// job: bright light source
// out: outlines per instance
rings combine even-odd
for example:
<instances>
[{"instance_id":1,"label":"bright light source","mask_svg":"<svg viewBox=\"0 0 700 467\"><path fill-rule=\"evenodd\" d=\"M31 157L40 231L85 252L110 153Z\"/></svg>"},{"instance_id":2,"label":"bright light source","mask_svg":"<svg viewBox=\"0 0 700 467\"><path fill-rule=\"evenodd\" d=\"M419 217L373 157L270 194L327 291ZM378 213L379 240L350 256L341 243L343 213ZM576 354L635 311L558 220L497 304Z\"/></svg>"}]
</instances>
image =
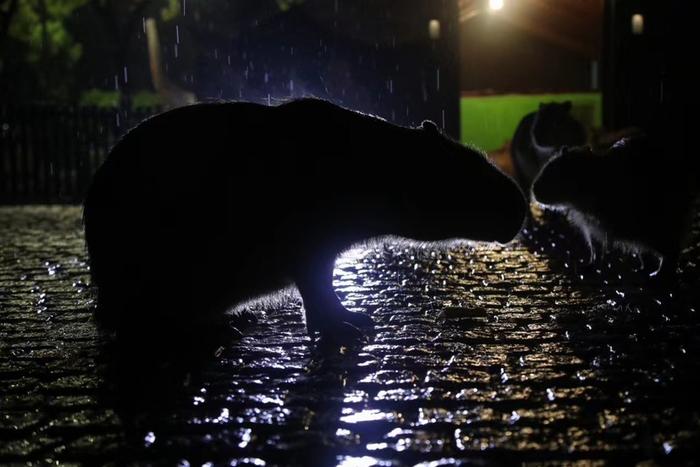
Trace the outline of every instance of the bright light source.
<instances>
[{"instance_id":1,"label":"bright light source","mask_svg":"<svg viewBox=\"0 0 700 467\"><path fill-rule=\"evenodd\" d=\"M489 0L489 8L494 11L500 10L503 8L504 4L504 0Z\"/></svg>"},{"instance_id":2,"label":"bright light source","mask_svg":"<svg viewBox=\"0 0 700 467\"><path fill-rule=\"evenodd\" d=\"M439 20L435 19L433 19L429 21L429 35L431 39L436 40L440 38L441 26Z\"/></svg>"},{"instance_id":3,"label":"bright light source","mask_svg":"<svg viewBox=\"0 0 700 467\"><path fill-rule=\"evenodd\" d=\"M631 27L633 35L639 35L643 34L644 30L644 16L641 14L634 14L631 18Z\"/></svg>"}]
</instances>

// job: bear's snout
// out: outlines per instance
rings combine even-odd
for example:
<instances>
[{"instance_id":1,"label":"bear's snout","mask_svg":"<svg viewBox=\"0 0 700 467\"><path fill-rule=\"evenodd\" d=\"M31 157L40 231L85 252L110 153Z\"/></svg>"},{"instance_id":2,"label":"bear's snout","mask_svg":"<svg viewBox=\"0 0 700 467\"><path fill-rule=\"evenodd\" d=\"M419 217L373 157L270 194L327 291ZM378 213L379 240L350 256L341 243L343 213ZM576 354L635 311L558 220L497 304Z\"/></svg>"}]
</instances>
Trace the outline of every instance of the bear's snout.
<instances>
[{"instance_id":1,"label":"bear's snout","mask_svg":"<svg viewBox=\"0 0 700 467\"><path fill-rule=\"evenodd\" d=\"M498 197L498 205L494 210L494 216L500 216L501 222L501 227L497 241L500 243L507 243L519 234L524 224L529 208L527 201L523 193L517 184L512 179L508 178L501 191L501 196Z\"/></svg>"}]
</instances>

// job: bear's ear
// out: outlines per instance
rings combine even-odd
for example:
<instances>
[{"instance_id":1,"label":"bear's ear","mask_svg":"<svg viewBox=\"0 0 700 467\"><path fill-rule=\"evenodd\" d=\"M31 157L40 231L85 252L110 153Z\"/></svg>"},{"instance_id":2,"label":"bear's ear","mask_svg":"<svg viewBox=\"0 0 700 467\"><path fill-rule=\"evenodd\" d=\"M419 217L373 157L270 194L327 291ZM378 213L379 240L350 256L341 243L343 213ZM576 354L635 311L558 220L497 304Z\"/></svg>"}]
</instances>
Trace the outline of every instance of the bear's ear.
<instances>
[{"instance_id":1,"label":"bear's ear","mask_svg":"<svg viewBox=\"0 0 700 467\"><path fill-rule=\"evenodd\" d=\"M428 120L424 120L421 124L421 129L429 133L434 134L440 134L440 130L437 124L432 121Z\"/></svg>"},{"instance_id":2,"label":"bear's ear","mask_svg":"<svg viewBox=\"0 0 700 467\"><path fill-rule=\"evenodd\" d=\"M564 108L566 111L570 111L572 108L572 102L568 100L562 103L562 104Z\"/></svg>"}]
</instances>

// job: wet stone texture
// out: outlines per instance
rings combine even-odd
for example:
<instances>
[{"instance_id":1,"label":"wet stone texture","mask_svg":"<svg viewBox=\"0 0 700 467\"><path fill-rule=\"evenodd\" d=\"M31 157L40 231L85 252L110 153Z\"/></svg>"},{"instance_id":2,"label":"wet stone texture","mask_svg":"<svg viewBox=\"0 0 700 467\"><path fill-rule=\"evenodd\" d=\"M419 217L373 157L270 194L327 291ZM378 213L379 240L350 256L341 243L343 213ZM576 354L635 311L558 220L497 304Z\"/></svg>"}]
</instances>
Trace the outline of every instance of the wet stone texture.
<instances>
[{"instance_id":1,"label":"wet stone texture","mask_svg":"<svg viewBox=\"0 0 700 467\"><path fill-rule=\"evenodd\" d=\"M150 379L123 366L117 382L111 375L107 339L96 329L78 207L5 207L0 214L0 463L136 463L198 465L426 465L530 462L534 464L689 464L700 457L700 407L698 400L700 340L697 295L698 228L693 229L691 245L684 252L679 285L653 287L643 278L655 265L613 252L589 267L577 236L555 219L542 220L527 229L519 240L507 245L462 244L448 248L390 243L353 250L337 261L335 289L350 309L370 313L378 325L366 343L336 351L323 350L305 335L298 298L291 296L267 305L253 305L261 318L211 351L206 351L185 371L160 377L161 366L151 354L141 355L140 366L153 369Z\"/></svg>"}]
</instances>

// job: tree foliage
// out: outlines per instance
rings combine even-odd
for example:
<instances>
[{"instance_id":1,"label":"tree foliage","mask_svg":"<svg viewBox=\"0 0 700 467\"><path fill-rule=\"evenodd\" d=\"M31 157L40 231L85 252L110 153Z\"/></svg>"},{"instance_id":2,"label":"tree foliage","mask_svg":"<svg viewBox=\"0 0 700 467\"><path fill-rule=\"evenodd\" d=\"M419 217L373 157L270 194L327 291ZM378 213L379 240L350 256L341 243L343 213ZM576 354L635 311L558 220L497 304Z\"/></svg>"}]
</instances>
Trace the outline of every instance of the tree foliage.
<instances>
[{"instance_id":1,"label":"tree foliage","mask_svg":"<svg viewBox=\"0 0 700 467\"><path fill-rule=\"evenodd\" d=\"M185 89L195 91L194 74L216 73L206 68L211 61L211 55L222 55L226 49L240 42L240 34L254 23L264 24L269 17L292 10L305 0L266 0L244 1L212 0L0 0L0 99L20 101L85 102L96 101L113 103L115 94L120 96L120 105L128 104L135 97L153 91L149 67L144 24L147 17L158 21L165 70L171 79ZM229 53L229 60L245 60ZM239 75L229 79L242 79Z\"/></svg>"},{"instance_id":2,"label":"tree foliage","mask_svg":"<svg viewBox=\"0 0 700 467\"><path fill-rule=\"evenodd\" d=\"M74 12L89 0L4 0L2 13L3 23L0 62L0 78L2 82L2 95L7 92L8 88L20 91L30 86L35 88L34 93L43 95L47 99L66 99L70 93L71 83L70 71L80 59L82 54L82 46L66 28L66 21ZM22 82L8 79L12 75L22 75Z\"/></svg>"},{"instance_id":3,"label":"tree foliage","mask_svg":"<svg viewBox=\"0 0 700 467\"><path fill-rule=\"evenodd\" d=\"M43 58L66 60L69 66L80 58L83 46L75 40L67 30L65 26L65 20L79 7L85 4L88 0L19 0L18 11L8 30L9 37L26 47L25 59L31 64L38 64Z\"/></svg>"}]
</instances>

